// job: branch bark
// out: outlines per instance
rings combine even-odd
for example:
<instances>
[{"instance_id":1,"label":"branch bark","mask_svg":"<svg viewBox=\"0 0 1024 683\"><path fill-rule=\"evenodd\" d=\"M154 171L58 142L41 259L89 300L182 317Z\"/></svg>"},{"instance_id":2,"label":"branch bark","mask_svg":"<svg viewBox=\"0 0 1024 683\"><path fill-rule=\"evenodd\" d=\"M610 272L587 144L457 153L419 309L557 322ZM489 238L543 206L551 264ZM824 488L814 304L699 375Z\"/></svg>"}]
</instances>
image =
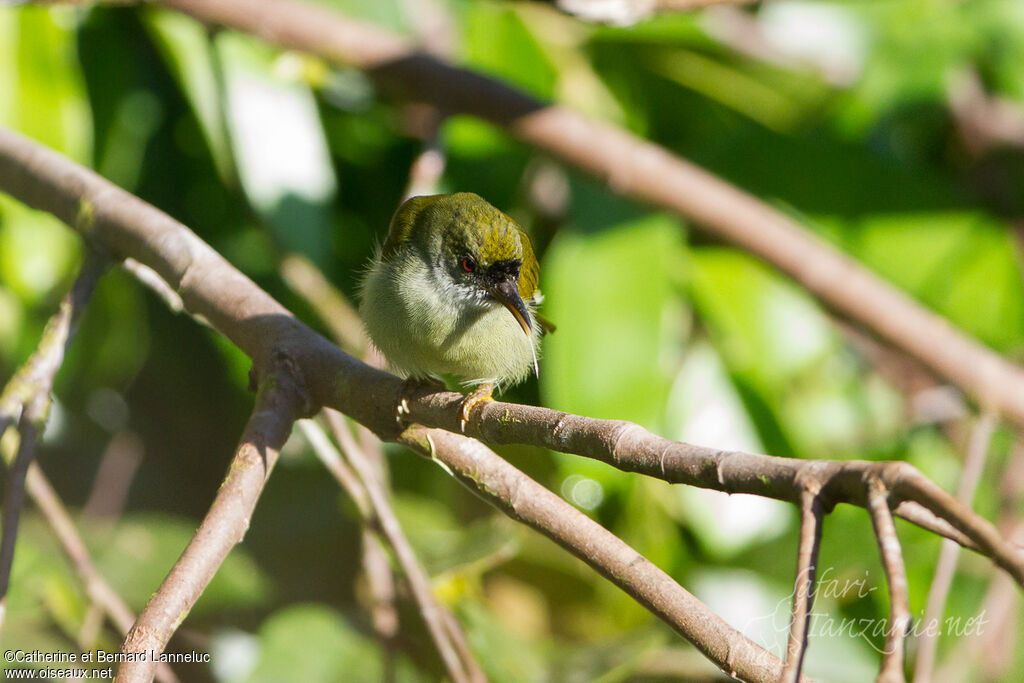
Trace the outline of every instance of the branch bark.
<instances>
[{"instance_id":1,"label":"branch bark","mask_svg":"<svg viewBox=\"0 0 1024 683\"><path fill-rule=\"evenodd\" d=\"M1024 426L1024 372L799 225L789 216L671 152L611 125L590 119L567 108L548 105L522 91L420 51L397 36L367 24L350 20L322 7L292 0L155 0L160 4L186 12L201 21L246 31L282 47L313 53L332 61L357 66L402 97L433 104L447 112L471 114L505 128L513 136L604 181L614 192L677 212L780 269L830 307L870 329L956 385L985 406Z\"/></svg>"},{"instance_id":2,"label":"branch bark","mask_svg":"<svg viewBox=\"0 0 1024 683\"><path fill-rule=\"evenodd\" d=\"M868 482L868 507L877 538L889 589L890 610L881 667L877 680L881 683L901 683L905 682L904 667L904 643L911 621L908 585L901 548L894 524L886 488L882 482L875 479Z\"/></svg>"},{"instance_id":3,"label":"branch bark","mask_svg":"<svg viewBox=\"0 0 1024 683\"><path fill-rule=\"evenodd\" d=\"M808 488L804 493L801 502L801 522L796 574L794 584L791 624L786 653L785 666L780 678L783 683L795 683L799 680L808 643L808 635L816 589L816 573L822 533L823 512L816 492Z\"/></svg>"}]
</instances>

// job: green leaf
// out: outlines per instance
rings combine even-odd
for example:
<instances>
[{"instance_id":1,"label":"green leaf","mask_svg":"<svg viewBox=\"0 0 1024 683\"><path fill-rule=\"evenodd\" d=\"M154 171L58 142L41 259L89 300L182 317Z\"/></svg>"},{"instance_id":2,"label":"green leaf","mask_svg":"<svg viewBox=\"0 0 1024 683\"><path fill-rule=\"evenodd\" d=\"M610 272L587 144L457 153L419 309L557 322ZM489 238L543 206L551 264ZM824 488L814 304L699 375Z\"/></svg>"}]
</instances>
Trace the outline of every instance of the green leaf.
<instances>
[{"instance_id":1,"label":"green leaf","mask_svg":"<svg viewBox=\"0 0 1024 683\"><path fill-rule=\"evenodd\" d=\"M1019 348L1024 340L1024 286L1012 236L1003 223L979 213L956 212L871 214L851 225L853 253L881 275L949 319L955 325L1002 351Z\"/></svg>"},{"instance_id":2,"label":"green leaf","mask_svg":"<svg viewBox=\"0 0 1024 683\"><path fill-rule=\"evenodd\" d=\"M558 330L545 338L540 380L544 404L552 408L597 417L633 420L649 427L659 426L678 358L683 329L684 311L677 284L682 280L685 263L678 222L664 215L651 215L587 236L562 230L549 247L542 268L542 286L546 297L543 312L558 325Z\"/></svg>"},{"instance_id":3,"label":"green leaf","mask_svg":"<svg viewBox=\"0 0 1024 683\"><path fill-rule=\"evenodd\" d=\"M745 374L764 389L782 389L797 375L835 348L827 319L808 295L752 257L730 249L704 248L693 251L693 276L691 280L691 293L702 317L716 333L723 354L733 371Z\"/></svg>"},{"instance_id":4,"label":"green leaf","mask_svg":"<svg viewBox=\"0 0 1024 683\"><path fill-rule=\"evenodd\" d=\"M514 6L494 3L471 3L467 8L464 20L463 38L464 42L462 59L469 65L504 80L523 87L538 97L549 98L553 96L556 79L556 71L516 11Z\"/></svg>"},{"instance_id":5,"label":"green leaf","mask_svg":"<svg viewBox=\"0 0 1024 683\"><path fill-rule=\"evenodd\" d=\"M211 54L211 47L207 31L200 23L181 13L155 9L145 14L145 22L179 86L195 114L223 182L230 182L233 166L229 144L221 118L221 104Z\"/></svg>"},{"instance_id":6,"label":"green leaf","mask_svg":"<svg viewBox=\"0 0 1024 683\"><path fill-rule=\"evenodd\" d=\"M250 683L304 683L312 681L345 681L370 683L382 680L381 652L374 642L354 629L333 609L320 605L297 605L277 612L263 623L259 632L259 660L252 676L248 679Z\"/></svg>"},{"instance_id":7,"label":"green leaf","mask_svg":"<svg viewBox=\"0 0 1024 683\"><path fill-rule=\"evenodd\" d=\"M133 514L120 519L112 535L101 527L84 527L97 566L110 583L117 586L121 595L137 610L143 607L195 533L195 523L158 514ZM270 589L268 579L246 552L244 546L237 546L225 560L189 615L200 618L230 609L250 608L266 602Z\"/></svg>"},{"instance_id":8,"label":"green leaf","mask_svg":"<svg viewBox=\"0 0 1024 683\"><path fill-rule=\"evenodd\" d=\"M0 10L0 64L5 65L0 71L0 122L80 162L88 162L91 150L91 119L76 53L75 25L79 9L72 7L51 7L26 6Z\"/></svg>"},{"instance_id":9,"label":"green leaf","mask_svg":"<svg viewBox=\"0 0 1024 683\"><path fill-rule=\"evenodd\" d=\"M31 305L58 298L58 292L69 279L79 260L81 244L77 235L49 213L33 211L0 193L0 280L24 302Z\"/></svg>"}]
</instances>

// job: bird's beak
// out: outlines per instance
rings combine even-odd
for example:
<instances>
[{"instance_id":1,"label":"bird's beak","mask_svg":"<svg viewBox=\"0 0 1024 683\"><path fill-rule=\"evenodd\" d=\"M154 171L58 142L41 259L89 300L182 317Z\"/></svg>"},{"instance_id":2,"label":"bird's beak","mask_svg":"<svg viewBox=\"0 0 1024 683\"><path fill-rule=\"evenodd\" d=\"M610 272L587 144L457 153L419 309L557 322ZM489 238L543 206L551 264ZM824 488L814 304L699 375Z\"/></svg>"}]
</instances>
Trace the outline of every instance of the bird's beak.
<instances>
[{"instance_id":1,"label":"bird's beak","mask_svg":"<svg viewBox=\"0 0 1024 683\"><path fill-rule=\"evenodd\" d=\"M528 311L519 293L516 278L508 278L500 281L488 288L489 293L510 311L520 325L527 337L531 337L532 323Z\"/></svg>"}]
</instances>

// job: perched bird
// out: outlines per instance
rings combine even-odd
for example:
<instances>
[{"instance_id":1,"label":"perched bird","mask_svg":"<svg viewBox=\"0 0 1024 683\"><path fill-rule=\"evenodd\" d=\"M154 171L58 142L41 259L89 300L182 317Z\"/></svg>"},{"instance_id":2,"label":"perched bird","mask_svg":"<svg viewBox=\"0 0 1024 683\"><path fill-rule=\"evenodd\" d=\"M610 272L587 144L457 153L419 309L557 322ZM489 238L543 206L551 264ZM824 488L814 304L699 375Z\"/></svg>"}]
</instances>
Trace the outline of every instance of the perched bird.
<instances>
[{"instance_id":1,"label":"perched bird","mask_svg":"<svg viewBox=\"0 0 1024 683\"><path fill-rule=\"evenodd\" d=\"M514 220L473 193L413 197L400 206L392 220L386 241L365 275L359 310L370 338L395 370L413 380L452 376L466 386L477 386L462 404L463 428L471 410L482 401L489 400L494 389L517 383L537 369L537 350L542 326L550 326L534 310L539 298L538 282L539 266L526 233Z\"/></svg>"}]
</instances>

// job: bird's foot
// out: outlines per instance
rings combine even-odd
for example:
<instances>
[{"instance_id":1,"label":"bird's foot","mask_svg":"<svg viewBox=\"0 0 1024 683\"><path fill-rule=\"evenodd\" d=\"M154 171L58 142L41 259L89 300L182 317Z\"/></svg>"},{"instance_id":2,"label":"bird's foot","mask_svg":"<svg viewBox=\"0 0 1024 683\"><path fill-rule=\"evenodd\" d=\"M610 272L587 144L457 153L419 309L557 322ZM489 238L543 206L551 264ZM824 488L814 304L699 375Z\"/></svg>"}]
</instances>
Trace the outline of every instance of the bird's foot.
<instances>
[{"instance_id":1,"label":"bird's foot","mask_svg":"<svg viewBox=\"0 0 1024 683\"><path fill-rule=\"evenodd\" d=\"M432 377L408 377L403 382L400 401L396 413L396 419L399 429L403 429L407 424L406 418L410 414L409 401L419 394L424 393L433 393L446 390L447 386L439 379Z\"/></svg>"},{"instance_id":2,"label":"bird's foot","mask_svg":"<svg viewBox=\"0 0 1024 683\"><path fill-rule=\"evenodd\" d=\"M493 400L492 396L494 389L494 384L490 383L485 383L480 385L465 397L462 402L460 420L460 430L465 434L465 429L473 410L479 405L485 402Z\"/></svg>"}]
</instances>

